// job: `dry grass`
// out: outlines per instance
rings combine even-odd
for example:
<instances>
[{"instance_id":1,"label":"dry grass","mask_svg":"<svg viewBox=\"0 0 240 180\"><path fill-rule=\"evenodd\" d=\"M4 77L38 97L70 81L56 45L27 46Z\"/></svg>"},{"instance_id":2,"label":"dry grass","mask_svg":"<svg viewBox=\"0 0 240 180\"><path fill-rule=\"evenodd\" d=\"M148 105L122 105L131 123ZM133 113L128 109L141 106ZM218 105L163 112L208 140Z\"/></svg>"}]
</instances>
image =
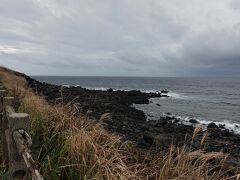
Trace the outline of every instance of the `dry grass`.
<instances>
[{"instance_id":1,"label":"dry grass","mask_svg":"<svg viewBox=\"0 0 240 180\"><path fill-rule=\"evenodd\" d=\"M207 153L202 150L192 151L185 146L180 148L171 146L167 152L149 151L138 149L130 142L123 142L119 136L110 133L103 129L101 124L106 118L110 118L109 114L104 114L98 123L91 123L83 116L77 116L79 107L71 103L67 105L57 104L54 106L49 105L43 98L36 95L27 87L25 79L17 75L13 72L4 68L0 68L0 80L6 88L10 90L11 94L20 98L21 104L19 111L29 113L31 117L31 133L33 137L33 150L37 158L41 165L41 171L46 179L146 179L157 179L161 180L174 179L185 179L194 180L209 179L216 180L225 179L222 165L226 156L220 152L212 153ZM0 175L4 173L3 168L1 168ZM194 136L198 133L199 129L196 129ZM206 134L201 142L203 145ZM231 179L238 178L237 176Z\"/></svg>"}]
</instances>

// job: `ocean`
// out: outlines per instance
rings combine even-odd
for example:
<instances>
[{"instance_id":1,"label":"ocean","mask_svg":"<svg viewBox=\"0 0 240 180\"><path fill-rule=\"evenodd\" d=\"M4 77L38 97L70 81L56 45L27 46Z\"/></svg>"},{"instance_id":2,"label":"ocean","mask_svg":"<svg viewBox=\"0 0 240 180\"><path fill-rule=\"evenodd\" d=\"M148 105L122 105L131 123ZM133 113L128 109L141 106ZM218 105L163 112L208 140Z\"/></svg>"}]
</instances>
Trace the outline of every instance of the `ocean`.
<instances>
[{"instance_id":1,"label":"ocean","mask_svg":"<svg viewBox=\"0 0 240 180\"><path fill-rule=\"evenodd\" d=\"M231 129L240 134L240 78L206 78L204 77L198 78L166 77L86 77L54 76L34 76L32 77L40 81L58 85L71 86L81 86L89 89L106 90L110 88L117 90L139 90L143 92L156 92L165 89L169 90L169 98L155 98L151 99L151 103L146 105L133 105L138 109L143 110L148 115L148 119L156 119L169 113L180 118L182 121L187 123L189 119L195 119L204 124L208 124L210 122L214 122L218 124L225 124L227 128Z\"/></svg>"}]
</instances>

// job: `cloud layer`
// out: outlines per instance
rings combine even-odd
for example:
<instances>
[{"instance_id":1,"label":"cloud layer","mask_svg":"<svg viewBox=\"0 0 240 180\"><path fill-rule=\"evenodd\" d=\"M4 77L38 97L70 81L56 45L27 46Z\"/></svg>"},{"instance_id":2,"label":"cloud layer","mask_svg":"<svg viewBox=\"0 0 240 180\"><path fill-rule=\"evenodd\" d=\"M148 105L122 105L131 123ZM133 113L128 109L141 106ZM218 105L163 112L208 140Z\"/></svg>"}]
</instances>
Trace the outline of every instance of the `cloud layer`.
<instances>
[{"instance_id":1,"label":"cloud layer","mask_svg":"<svg viewBox=\"0 0 240 180\"><path fill-rule=\"evenodd\" d=\"M67 0L2 0L0 7L0 64L29 74L42 75L95 75L130 76L200 76L204 75L215 76L240 76L240 4L238 0L213 0L209 1L195 0L123 0L119 1L111 0L90 0L86 1L76 0L71 1Z\"/></svg>"}]
</instances>

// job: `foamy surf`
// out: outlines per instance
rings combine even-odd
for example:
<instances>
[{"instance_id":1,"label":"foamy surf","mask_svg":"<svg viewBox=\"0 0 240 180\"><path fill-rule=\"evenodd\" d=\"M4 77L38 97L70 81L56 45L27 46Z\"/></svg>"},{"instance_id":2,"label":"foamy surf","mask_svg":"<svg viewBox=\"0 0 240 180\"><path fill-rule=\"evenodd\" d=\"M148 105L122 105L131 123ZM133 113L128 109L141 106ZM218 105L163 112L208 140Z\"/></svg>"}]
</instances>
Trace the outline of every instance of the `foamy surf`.
<instances>
[{"instance_id":1,"label":"foamy surf","mask_svg":"<svg viewBox=\"0 0 240 180\"><path fill-rule=\"evenodd\" d=\"M230 121L226 120L222 122L218 121L203 120L203 119L192 117L186 117L175 115L171 115L164 113L162 115L163 117L166 116L174 117L179 120L180 120L179 123L187 125L192 125L193 127L197 127L201 126L205 131L207 128L208 124L213 123L214 123L219 126L219 125L223 125L224 127L224 128L228 129L236 134L240 134L240 124L236 123L231 123ZM188 122L192 119L196 120L200 123L192 123ZM148 115L148 120L154 120L153 117L152 117Z\"/></svg>"},{"instance_id":2,"label":"foamy surf","mask_svg":"<svg viewBox=\"0 0 240 180\"><path fill-rule=\"evenodd\" d=\"M141 92L148 93L160 93L163 95L166 95L170 97L170 98L179 99L186 99L190 97L179 93L173 92L169 91L171 92L165 93L161 93L162 92L154 89L152 90L140 90Z\"/></svg>"},{"instance_id":3,"label":"foamy surf","mask_svg":"<svg viewBox=\"0 0 240 180\"><path fill-rule=\"evenodd\" d=\"M222 122L212 121L201 120L199 121L202 125L203 124L209 125L208 124L213 122L214 123L217 125L224 125L225 128L233 131L234 133L239 134L240 134L240 124L236 123L232 123L227 120L226 120Z\"/></svg>"},{"instance_id":4,"label":"foamy surf","mask_svg":"<svg viewBox=\"0 0 240 180\"><path fill-rule=\"evenodd\" d=\"M90 90L97 90L106 91L110 88L102 87L83 87Z\"/></svg>"},{"instance_id":5,"label":"foamy surf","mask_svg":"<svg viewBox=\"0 0 240 180\"><path fill-rule=\"evenodd\" d=\"M166 94L168 95L168 96L175 99L185 99L190 98L188 96L181 94L173 92L170 92Z\"/></svg>"}]
</instances>

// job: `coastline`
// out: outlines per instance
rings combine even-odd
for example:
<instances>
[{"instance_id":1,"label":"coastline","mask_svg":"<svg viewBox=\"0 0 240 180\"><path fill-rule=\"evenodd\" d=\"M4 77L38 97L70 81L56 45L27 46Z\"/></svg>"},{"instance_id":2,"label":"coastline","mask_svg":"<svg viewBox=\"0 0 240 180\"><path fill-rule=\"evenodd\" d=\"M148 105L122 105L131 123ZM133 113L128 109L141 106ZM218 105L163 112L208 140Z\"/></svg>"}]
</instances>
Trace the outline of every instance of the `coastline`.
<instances>
[{"instance_id":1,"label":"coastline","mask_svg":"<svg viewBox=\"0 0 240 180\"><path fill-rule=\"evenodd\" d=\"M206 130L201 130L198 135L191 141L192 135L195 129L193 126L196 122L189 125L180 124L178 118L170 115L154 120L146 121L147 117L144 112L131 106L134 104L148 104L150 99L154 97L161 97L160 94L152 93L143 93L139 91L114 91L110 89L106 91L98 90L91 90L79 87L64 87L40 82L33 79L26 75L25 77L31 88L40 95L44 96L49 103L56 103L60 96L65 103L71 102L74 103L79 103L81 107L81 113L97 120L105 113L111 113L111 118L104 121L104 127L109 131L121 135L124 139L133 141L139 147L146 149L156 147L163 149L168 148L172 143L177 146L188 144L193 148L198 149L201 147L201 138L206 132L210 135L207 136L204 150L208 152L217 152L221 151L230 154L230 159L231 165L235 167L239 166L240 136L227 129L223 126L212 123L209 124Z\"/></svg>"}]
</instances>

